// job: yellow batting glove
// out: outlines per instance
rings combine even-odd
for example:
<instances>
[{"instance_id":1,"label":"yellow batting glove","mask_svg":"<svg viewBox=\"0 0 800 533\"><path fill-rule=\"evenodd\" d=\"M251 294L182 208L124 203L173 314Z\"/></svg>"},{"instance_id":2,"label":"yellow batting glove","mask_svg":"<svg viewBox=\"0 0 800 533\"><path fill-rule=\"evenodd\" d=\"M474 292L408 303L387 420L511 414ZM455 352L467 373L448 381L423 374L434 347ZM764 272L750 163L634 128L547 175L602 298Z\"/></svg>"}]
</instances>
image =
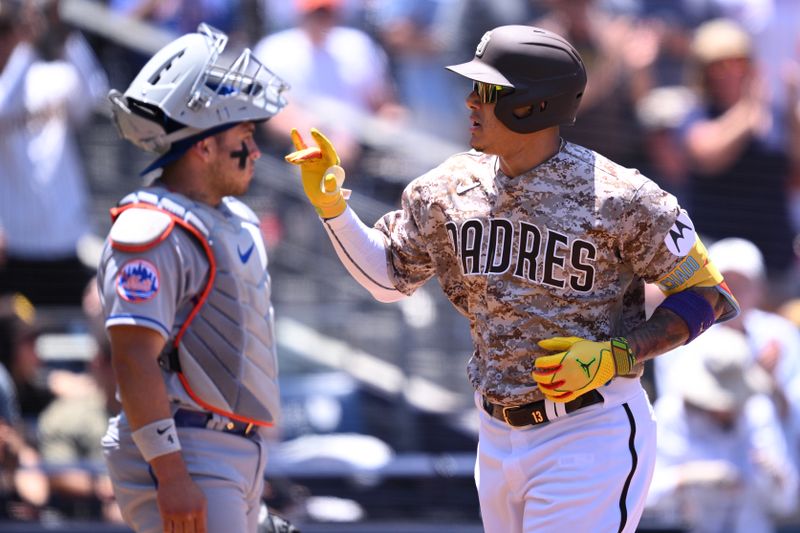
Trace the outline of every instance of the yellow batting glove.
<instances>
[{"instance_id":1,"label":"yellow batting glove","mask_svg":"<svg viewBox=\"0 0 800 533\"><path fill-rule=\"evenodd\" d=\"M546 398L556 402L567 402L603 385L615 376L629 374L636 361L625 338L618 337L605 342L595 342L576 337L554 337L536 343L545 350L560 352L552 355L537 357L534 362L534 369L531 375Z\"/></svg>"},{"instance_id":2,"label":"yellow batting glove","mask_svg":"<svg viewBox=\"0 0 800 533\"><path fill-rule=\"evenodd\" d=\"M343 213L346 208L346 195L350 191L340 188L345 178L344 170L339 166L340 160L332 144L321 132L312 127L311 135L318 146L309 148L296 129L292 129L291 136L296 151L284 156L287 162L300 166L303 186L305 193L320 216L324 218L333 218Z\"/></svg>"}]
</instances>

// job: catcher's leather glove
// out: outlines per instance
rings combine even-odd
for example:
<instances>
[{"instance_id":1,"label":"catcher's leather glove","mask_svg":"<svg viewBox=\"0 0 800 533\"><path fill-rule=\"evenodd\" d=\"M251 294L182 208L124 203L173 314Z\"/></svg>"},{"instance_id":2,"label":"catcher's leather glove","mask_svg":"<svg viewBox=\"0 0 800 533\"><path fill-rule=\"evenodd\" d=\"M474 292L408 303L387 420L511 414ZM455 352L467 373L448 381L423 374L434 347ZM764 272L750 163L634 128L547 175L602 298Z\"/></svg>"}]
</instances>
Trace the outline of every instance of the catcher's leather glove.
<instances>
[{"instance_id":1,"label":"catcher's leather glove","mask_svg":"<svg viewBox=\"0 0 800 533\"><path fill-rule=\"evenodd\" d=\"M604 342L595 342L576 337L554 337L549 339L542 340L537 343L541 348L552 351L563 350L556 354L538 357L534 360L534 369L531 374L546 398L556 402L567 402L603 385L615 376L629 374L635 363L635 359L625 338L620 337Z\"/></svg>"},{"instance_id":2,"label":"catcher's leather glove","mask_svg":"<svg viewBox=\"0 0 800 533\"><path fill-rule=\"evenodd\" d=\"M312 127L311 135L318 146L309 148L296 129L292 129L291 136L296 151L284 156L287 162L300 166L303 186L305 193L320 216L324 218L334 218L344 212L346 208L346 200L350 191L341 188L345 175L344 170L339 166L340 160L332 143L320 132Z\"/></svg>"}]
</instances>

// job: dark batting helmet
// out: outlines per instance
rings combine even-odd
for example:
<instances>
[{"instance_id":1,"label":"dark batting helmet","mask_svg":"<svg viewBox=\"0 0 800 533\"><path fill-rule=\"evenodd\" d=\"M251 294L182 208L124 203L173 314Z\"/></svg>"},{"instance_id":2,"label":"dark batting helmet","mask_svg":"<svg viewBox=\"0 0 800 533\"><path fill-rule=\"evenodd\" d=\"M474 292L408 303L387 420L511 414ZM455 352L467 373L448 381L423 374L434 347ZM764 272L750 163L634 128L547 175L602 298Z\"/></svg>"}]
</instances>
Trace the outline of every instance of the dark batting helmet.
<instances>
[{"instance_id":1,"label":"dark batting helmet","mask_svg":"<svg viewBox=\"0 0 800 533\"><path fill-rule=\"evenodd\" d=\"M469 62L445 67L450 70L472 80L512 88L511 92L502 94L495 104L495 116L510 129L518 133L529 133L553 126L574 123L577 111L586 83L586 74L583 62L575 48L561 36L540 28L521 25L509 25L496 28L485 33L477 47L474 58ZM532 112L521 117L514 115L514 109L532 105Z\"/></svg>"}]
</instances>

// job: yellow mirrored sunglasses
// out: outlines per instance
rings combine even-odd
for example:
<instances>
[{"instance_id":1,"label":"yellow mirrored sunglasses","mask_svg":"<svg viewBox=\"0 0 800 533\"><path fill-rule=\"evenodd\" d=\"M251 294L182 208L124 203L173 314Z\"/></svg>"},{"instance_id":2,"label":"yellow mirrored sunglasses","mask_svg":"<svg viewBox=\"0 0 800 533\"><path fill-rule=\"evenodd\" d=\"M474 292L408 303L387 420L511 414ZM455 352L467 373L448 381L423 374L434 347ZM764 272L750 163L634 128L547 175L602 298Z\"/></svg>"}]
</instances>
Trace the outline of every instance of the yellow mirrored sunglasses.
<instances>
[{"instance_id":1,"label":"yellow mirrored sunglasses","mask_svg":"<svg viewBox=\"0 0 800 533\"><path fill-rule=\"evenodd\" d=\"M473 81L473 89L478 95L481 102L487 104L495 103L500 95L505 94L513 90L509 87L477 81Z\"/></svg>"}]
</instances>

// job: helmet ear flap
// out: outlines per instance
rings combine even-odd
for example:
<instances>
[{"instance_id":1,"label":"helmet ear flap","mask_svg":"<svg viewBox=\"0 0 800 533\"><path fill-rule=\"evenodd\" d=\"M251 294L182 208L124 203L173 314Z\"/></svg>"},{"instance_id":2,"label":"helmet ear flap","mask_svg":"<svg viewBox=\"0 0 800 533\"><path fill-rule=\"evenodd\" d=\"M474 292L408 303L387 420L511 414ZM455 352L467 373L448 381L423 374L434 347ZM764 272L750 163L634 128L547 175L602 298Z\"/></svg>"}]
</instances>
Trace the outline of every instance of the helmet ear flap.
<instances>
[{"instance_id":1,"label":"helmet ear flap","mask_svg":"<svg viewBox=\"0 0 800 533\"><path fill-rule=\"evenodd\" d=\"M507 127L517 133L531 133L549 127L557 125L573 125L582 96L582 92L575 94L571 92L548 96L534 94L529 90L516 90L512 93L500 97L495 107L495 116ZM530 112L520 114L518 110L525 107L531 107Z\"/></svg>"},{"instance_id":2,"label":"helmet ear flap","mask_svg":"<svg viewBox=\"0 0 800 533\"><path fill-rule=\"evenodd\" d=\"M122 137L145 151L163 153L169 149L170 143L162 142L166 134L165 129L153 119L145 117L135 112L128 106L127 101L123 94L113 88L109 93L108 97L112 104L112 116L119 132Z\"/></svg>"}]
</instances>

